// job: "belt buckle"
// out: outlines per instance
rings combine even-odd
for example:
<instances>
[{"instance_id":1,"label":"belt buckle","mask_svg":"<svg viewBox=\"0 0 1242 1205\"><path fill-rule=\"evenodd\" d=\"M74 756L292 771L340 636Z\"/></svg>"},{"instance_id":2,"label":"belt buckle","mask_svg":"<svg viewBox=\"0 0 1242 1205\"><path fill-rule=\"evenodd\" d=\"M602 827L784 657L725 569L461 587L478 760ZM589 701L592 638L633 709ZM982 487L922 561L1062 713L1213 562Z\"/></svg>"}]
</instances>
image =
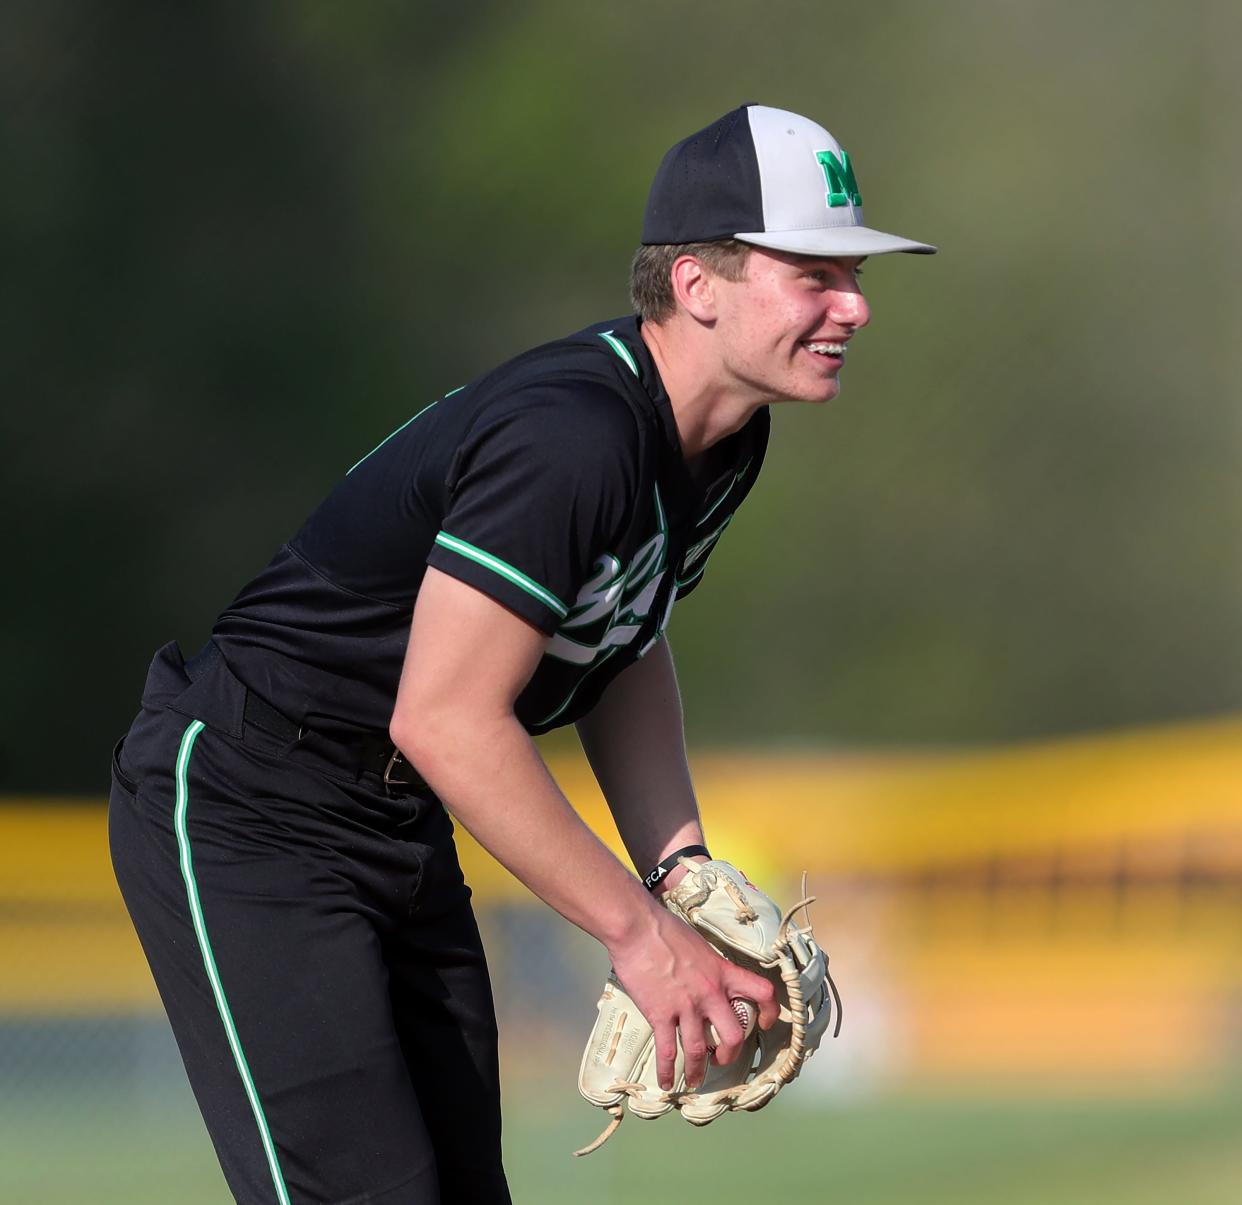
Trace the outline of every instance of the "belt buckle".
<instances>
[{"instance_id":1,"label":"belt buckle","mask_svg":"<svg viewBox=\"0 0 1242 1205\"><path fill-rule=\"evenodd\" d=\"M392 777L394 771L402 764L406 764L404 756L398 748L394 747L392 754L388 760L381 779L386 786L409 785L411 780Z\"/></svg>"}]
</instances>

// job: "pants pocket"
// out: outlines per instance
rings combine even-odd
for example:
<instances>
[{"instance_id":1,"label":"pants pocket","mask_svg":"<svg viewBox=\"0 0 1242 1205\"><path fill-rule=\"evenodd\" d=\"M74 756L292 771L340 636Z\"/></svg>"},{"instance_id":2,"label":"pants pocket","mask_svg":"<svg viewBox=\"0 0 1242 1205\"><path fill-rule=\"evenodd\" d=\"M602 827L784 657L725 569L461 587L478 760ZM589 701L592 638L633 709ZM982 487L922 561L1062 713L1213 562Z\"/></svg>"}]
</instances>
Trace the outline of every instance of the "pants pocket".
<instances>
[{"instance_id":1,"label":"pants pocket","mask_svg":"<svg viewBox=\"0 0 1242 1205\"><path fill-rule=\"evenodd\" d=\"M137 794L137 784L127 772L122 768L121 759L122 751L126 738L122 736L114 747L111 762L111 772L114 783L131 796Z\"/></svg>"}]
</instances>

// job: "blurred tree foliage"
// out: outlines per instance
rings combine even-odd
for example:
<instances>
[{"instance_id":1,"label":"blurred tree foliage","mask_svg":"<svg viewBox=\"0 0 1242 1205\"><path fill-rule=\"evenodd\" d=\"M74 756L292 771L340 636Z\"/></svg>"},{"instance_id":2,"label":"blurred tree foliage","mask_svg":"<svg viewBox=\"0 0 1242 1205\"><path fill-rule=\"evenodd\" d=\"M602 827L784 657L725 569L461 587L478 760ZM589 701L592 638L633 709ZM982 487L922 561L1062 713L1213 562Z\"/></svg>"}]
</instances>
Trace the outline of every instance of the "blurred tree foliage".
<instances>
[{"instance_id":1,"label":"blurred tree foliage","mask_svg":"<svg viewBox=\"0 0 1242 1205\"><path fill-rule=\"evenodd\" d=\"M1238 329L1239 16L1224 0L1042 5L895 2L831 13L812 2L690 4L291 2L190 6L47 0L0 11L0 137L7 177L0 194L7 539L0 781L10 790L101 791L108 745L133 713L149 653L168 637L197 648L219 610L357 456L430 399L522 348L626 309L624 278L650 176L666 146L747 98L822 117L853 152L872 223L942 244L937 260L882 259L866 268L876 319L852 352L844 397L826 412L779 409L766 476L713 559L708 586L680 609L673 628L694 739L715 742L986 741L1216 712L1242 703Z\"/></svg>"}]
</instances>

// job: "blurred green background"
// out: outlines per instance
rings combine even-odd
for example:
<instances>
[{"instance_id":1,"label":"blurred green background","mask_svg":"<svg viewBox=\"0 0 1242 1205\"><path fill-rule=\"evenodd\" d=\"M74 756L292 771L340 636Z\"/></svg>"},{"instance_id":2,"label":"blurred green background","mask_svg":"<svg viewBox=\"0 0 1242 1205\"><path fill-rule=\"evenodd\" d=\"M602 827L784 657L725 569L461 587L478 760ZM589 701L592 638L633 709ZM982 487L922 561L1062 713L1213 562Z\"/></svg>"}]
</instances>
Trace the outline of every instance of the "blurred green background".
<instances>
[{"instance_id":1,"label":"blurred green background","mask_svg":"<svg viewBox=\"0 0 1242 1205\"><path fill-rule=\"evenodd\" d=\"M423 404L529 345L627 310L625 280L649 181L666 146L747 98L817 115L852 150L871 223L939 243L938 259L885 258L866 269L875 320L851 354L844 395L829 411L780 410L764 485L737 518L701 599L688 603L674 632L696 741L920 742L1004 739L1216 712L1238 705L1242 688L1242 475L1238 474L1239 22L1236 6L1222 2L770 4L378 3L167 6L54 2L5 6L0 22L4 162L2 213L8 578L2 657L19 689L0 698L0 781L13 790L99 791L109 743L128 724L151 650L170 637L197 648L215 616L356 458Z\"/></svg>"},{"instance_id":2,"label":"blurred green background","mask_svg":"<svg viewBox=\"0 0 1242 1205\"><path fill-rule=\"evenodd\" d=\"M594 997L598 950L579 946L580 977L565 968L559 922L484 880L478 897L500 972L515 1191L526 1201L681 1199L707 1177L716 1201L832 1196L845 1201L1235 1201L1242 1186L1235 1136L1242 1117L1242 813L1230 716L1242 709L1242 374L1235 348L1242 315L1242 10L1225 0L814 3L320 2L188 6L49 0L0 8L0 277L5 591L0 712L0 948L0 1198L12 1202L221 1200L223 1190L147 981L117 989L90 958L133 943L109 883L98 823L109 747L133 715L150 652L171 637L197 648L218 612L359 456L428 401L530 345L627 310L625 279L651 175L668 145L747 99L802 111L824 122L851 151L871 224L939 244L938 258L886 257L865 268L875 319L852 349L842 398L827 410L778 409L765 475L672 626L696 757L743 749L760 780L810 756L834 824L803 851L757 849L778 883L806 864L834 877L826 916L846 962L847 1030L799 1100L698 1132L630 1123L603 1153L571 1166L562 1156L595 1132L568 1085ZM746 833L746 801L705 789L708 830ZM972 786L942 769L978 755L988 769ZM1029 832L1025 822L1069 797L1082 804ZM959 815L913 852L905 833ZM81 874L41 870L72 845ZM557 1021L545 1041L521 1028L538 1012ZM764 799L759 827L780 825L780 797ZM859 844L878 807L892 823Z\"/></svg>"}]
</instances>

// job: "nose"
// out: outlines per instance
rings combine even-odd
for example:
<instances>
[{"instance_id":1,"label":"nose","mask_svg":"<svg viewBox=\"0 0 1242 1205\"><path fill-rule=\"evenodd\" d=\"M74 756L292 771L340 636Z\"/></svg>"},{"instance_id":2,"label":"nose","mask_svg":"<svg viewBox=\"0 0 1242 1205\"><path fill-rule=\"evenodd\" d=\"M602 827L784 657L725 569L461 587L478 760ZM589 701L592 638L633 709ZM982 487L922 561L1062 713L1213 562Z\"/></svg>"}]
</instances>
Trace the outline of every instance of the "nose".
<instances>
[{"instance_id":1,"label":"nose","mask_svg":"<svg viewBox=\"0 0 1242 1205\"><path fill-rule=\"evenodd\" d=\"M871 316L870 307L858 284L854 282L848 287L843 287L833 291L829 308L829 318L841 326L857 330L867 325Z\"/></svg>"}]
</instances>

